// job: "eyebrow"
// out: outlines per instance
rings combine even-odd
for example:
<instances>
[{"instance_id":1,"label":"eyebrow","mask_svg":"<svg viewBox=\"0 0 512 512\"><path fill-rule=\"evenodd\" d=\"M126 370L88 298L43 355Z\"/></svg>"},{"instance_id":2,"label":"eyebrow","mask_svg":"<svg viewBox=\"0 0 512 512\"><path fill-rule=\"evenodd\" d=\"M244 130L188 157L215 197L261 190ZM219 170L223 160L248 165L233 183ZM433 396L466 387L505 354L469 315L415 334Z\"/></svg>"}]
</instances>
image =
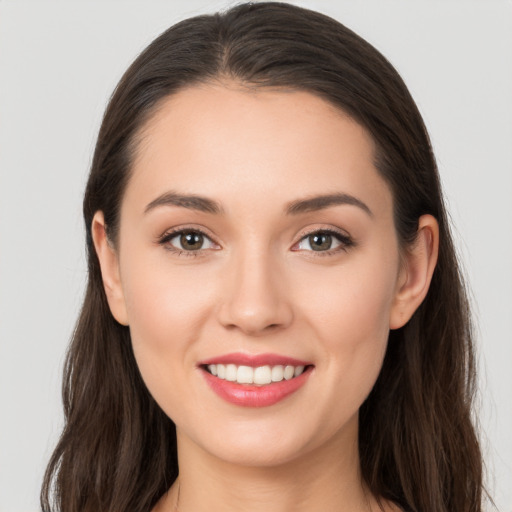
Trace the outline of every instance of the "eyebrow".
<instances>
[{"instance_id":1,"label":"eyebrow","mask_svg":"<svg viewBox=\"0 0 512 512\"><path fill-rule=\"evenodd\" d=\"M181 194L171 191L163 194L152 201L145 207L145 213L146 213L160 206L176 206L199 211L212 214L223 214L224 210L219 203L211 199L202 196Z\"/></svg>"},{"instance_id":2,"label":"eyebrow","mask_svg":"<svg viewBox=\"0 0 512 512\"><path fill-rule=\"evenodd\" d=\"M286 213L293 215L320 210L333 206L340 205L348 205L355 206L361 209L371 217L373 217L373 213L369 207L361 200L349 194L343 193L332 193L334 194L320 195L311 197L304 199L293 201L287 204Z\"/></svg>"},{"instance_id":3,"label":"eyebrow","mask_svg":"<svg viewBox=\"0 0 512 512\"><path fill-rule=\"evenodd\" d=\"M361 209L372 218L373 214L369 207L361 200L349 194L343 193L332 193L334 194L319 195L293 201L287 204L284 212L288 215L295 215L325 209L332 206L343 205L348 205L355 206ZM156 198L147 205L145 209L145 213L162 206L176 206L212 214L225 214L224 210L219 203L209 198L203 196L182 194L173 191L169 191Z\"/></svg>"}]
</instances>

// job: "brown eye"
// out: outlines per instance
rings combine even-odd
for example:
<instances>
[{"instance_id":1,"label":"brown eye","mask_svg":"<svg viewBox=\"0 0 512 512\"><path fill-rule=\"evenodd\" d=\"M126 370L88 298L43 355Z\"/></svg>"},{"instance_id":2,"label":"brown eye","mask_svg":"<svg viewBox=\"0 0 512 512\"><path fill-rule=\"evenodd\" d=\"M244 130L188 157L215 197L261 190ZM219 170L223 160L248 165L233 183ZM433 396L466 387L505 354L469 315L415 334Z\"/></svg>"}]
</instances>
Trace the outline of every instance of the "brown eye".
<instances>
[{"instance_id":1,"label":"brown eye","mask_svg":"<svg viewBox=\"0 0 512 512\"><path fill-rule=\"evenodd\" d=\"M316 233L308 236L309 245L313 251L320 251L329 250L332 245L332 235L325 233Z\"/></svg>"},{"instance_id":2,"label":"brown eye","mask_svg":"<svg viewBox=\"0 0 512 512\"><path fill-rule=\"evenodd\" d=\"M200 231L196 230L184 230L172 232L166 235L160 240L160 244L164 245L169 249L175 251L187 252L190 253L199 252L206 249L218 249L219 247L206 235Z\"/></svg>"},{"instance_id":3,"label":"brown eye","mask_svg":"<svg viewBox=\"0 0 512 512\"><path fill-rule=\"evenodd\" d=\"M179 238L181 246L183 250L191 250L193 251L201 249L204 241L204 238L202 234L197 232L189 232L181 234Z\"/></svg>"},{"instance_id":4,"label":"brown eye","mask_svg":"<svg viewBox=\"0 0 512 512\"><path fill-rule=\"evenodd\" d=\"M312 251L314 252L331 254L331 252L337 252L342 250L346 250L355 244L349 235L327 230L318 230L320 231L313 232L303 237L296 246L295 250Z\"/></svg>"}]
</instances>

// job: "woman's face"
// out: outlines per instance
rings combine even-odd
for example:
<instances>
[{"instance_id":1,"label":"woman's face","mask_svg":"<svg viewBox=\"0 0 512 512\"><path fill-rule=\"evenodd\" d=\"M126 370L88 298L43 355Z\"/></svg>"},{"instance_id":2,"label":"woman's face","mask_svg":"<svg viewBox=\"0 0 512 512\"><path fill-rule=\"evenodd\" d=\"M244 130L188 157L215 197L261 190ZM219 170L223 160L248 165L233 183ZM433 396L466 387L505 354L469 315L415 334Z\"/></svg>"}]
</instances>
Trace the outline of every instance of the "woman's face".
<instances>
[{"instance_id":1,"label":"woman's face","mask_svg":"<svg viewBox=\"0 0 512 512\"><path fill-rule=\"evenodd\" d=\"M374 143L362 127L331 105L307 92L247 90L237 86L205 85L186 89L168 98L145 128L122 204L118 250L121 302L112 308L116 318L129 325L136 359L147 387L160 406L176 423L179 442L228 461L256 465L275 465L319 449L356 444L358 410L372 388L380 370L394 318L401 276L390 189L373 167Z\"/></svg>"}]
</instances>

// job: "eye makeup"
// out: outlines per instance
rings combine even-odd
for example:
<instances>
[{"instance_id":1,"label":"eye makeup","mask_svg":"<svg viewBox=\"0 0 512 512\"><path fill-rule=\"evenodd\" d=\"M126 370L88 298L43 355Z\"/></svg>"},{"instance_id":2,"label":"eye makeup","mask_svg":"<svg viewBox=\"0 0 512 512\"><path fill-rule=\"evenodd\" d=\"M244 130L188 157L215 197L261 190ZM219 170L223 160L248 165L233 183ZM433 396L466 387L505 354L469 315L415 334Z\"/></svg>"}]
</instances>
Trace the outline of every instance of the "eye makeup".
<instances>
[{"instance_id":1,"label":"eye makeup","mask_svg":"<svg viewBox=\"0 0 512 512\"><path fill-rule=\"evenodd\" d=\"M206 251L221 249L220 245L213 241L210 235L201 229L196 227L184 227L170 230L164 233L158 240L158 244L177 256L190 257L204 256ZM355 245L354 240L346 233L332 229L326 228L317 228L302 234L300 240L292 246L291 250L295 252L303 251L312 253L316 256L330 256L349 249Z\"/></svg>"}]
</instances>

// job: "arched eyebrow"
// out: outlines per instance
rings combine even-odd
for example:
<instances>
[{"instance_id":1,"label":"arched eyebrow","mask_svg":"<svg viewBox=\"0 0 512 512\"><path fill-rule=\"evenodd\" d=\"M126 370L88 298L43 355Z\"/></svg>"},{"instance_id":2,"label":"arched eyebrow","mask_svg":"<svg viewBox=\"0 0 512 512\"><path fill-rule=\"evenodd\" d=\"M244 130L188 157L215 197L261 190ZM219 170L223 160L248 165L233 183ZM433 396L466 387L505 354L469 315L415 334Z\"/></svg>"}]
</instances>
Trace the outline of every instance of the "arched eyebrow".
<instances>
[{"instance_id":1,"label":"arched eyebrow","mask_svg":"<svg viewBox=\"0 0 512 512\"><path fill-rule=\"evenodd\" d=\"M292 215L321 210L331 206L342 205L348 205L355 206L361 209L371 217L373 217L373 213L369 207L361 200L349 194L343 193L335 193L331 194L314 196L303 199L296 200L289 203L286 208L286 213Z\"/></svg>"},{"instance_id":2,"label":"arched eyebrow","mask_svg":"<svg viewBox=\"0 0 512 512\"><path fill-rule=\"evenodd\" d=\"M372 218L373 214L369 207L361 200L349 194L343 193L335 193L333 194L319 195L296 200L291 202L286 205L285 212L288 215L296 215L309 212L321 210L332 206L341 205L348 205L355 206L361 209ZM226 213L218 201L205 197L191 194L181 194L173 191L169 191L156 198L147 205L144 212L146 213L160 206L176 206L212 214L221 215Z\"/></svg>"},{"instance_id":3,"label":"arched eyebrow","mask_svg":"<svg viewBox=\"0 0 512 512\"><path fill-rule=\"evenodd\" d=\"M180 194L173 191L169 191L156 198L147 205L144 211L146 213L160 206L176 206L199 211L212 214L224 214L224 211L221 205L217 202L209 198L193 195Z\"/></svg>"}]
</instances>

